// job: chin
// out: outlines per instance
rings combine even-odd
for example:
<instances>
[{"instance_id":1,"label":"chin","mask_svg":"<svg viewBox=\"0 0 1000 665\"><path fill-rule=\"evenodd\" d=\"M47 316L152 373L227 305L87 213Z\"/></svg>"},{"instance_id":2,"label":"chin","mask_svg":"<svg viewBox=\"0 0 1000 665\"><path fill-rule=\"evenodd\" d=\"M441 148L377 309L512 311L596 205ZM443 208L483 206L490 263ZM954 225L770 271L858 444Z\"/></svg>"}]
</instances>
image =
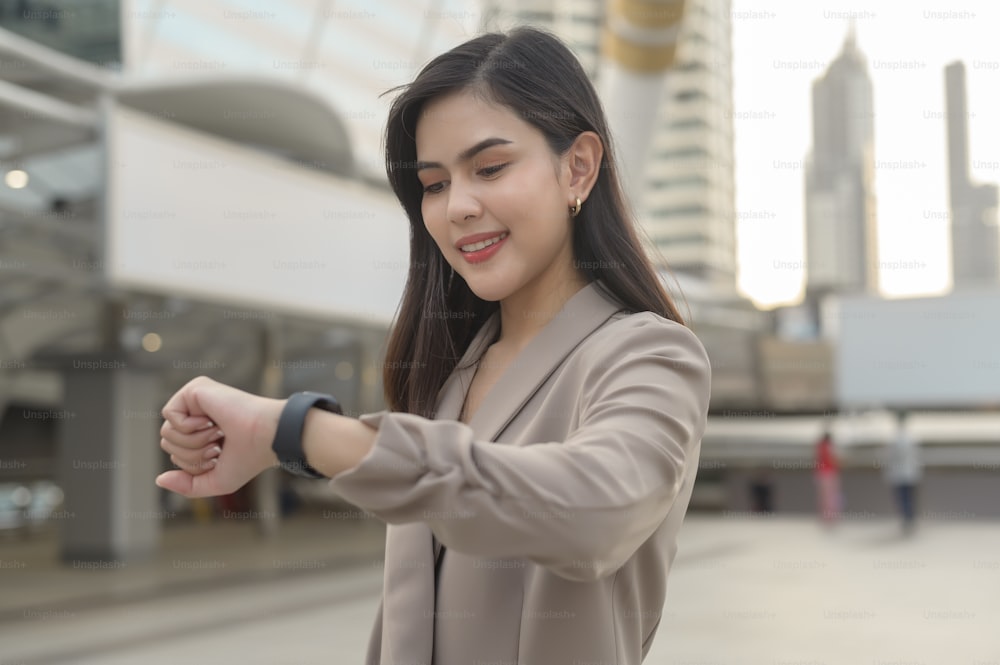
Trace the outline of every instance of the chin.
<instances>
[{"instance_id":1,"label":"chin","mask_svg":"<svg viewBox=\"0 0 1000 665\"><path fill-rule=\"evenodd\" d=\"M480 288L470 285L470 290L479 298L485 301L494 302L502 301L507 295L507 291L493 287L487 286Z\"/></svg>"},{"instance_id":2,"label":"chin","mask_svg":"<svg viewBox=\"0 0 1000 665\"><path fill-rule=\"evenodd\" d=\"M499 302L511 295L515 290L510 280L502 279L497 279L485 276L478 276L470 280L468 278L466 281L471 291L480 299L491 302Z\"/></svg>"}]
</instances>

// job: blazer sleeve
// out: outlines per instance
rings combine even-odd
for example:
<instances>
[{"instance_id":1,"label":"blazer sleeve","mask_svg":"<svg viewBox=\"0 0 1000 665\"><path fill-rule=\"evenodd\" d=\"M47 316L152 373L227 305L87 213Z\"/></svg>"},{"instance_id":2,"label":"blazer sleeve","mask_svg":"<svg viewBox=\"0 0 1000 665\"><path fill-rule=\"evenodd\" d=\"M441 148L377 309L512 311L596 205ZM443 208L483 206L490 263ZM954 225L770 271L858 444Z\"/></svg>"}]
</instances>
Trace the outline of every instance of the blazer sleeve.
<instances>
[{"instance_id":1,"label":"blazer sleeve","mask_svg":"<svg viewBox=\"0 0 1000 665\"><path fill-rule=\"evenodd\" d=\"M360 418L378 430L372 450L357 466L335 476L329 483L342 497L390 523L424 521L447 548L475 556L529 559L573 580L595 580L620 568L664 520L692 464L706 423L710 389L710 364L702 344L688 328L650 313L628 316L626 329L612 332L581 351L585 369L579 398L580 426L563 440L513 446L475 440L472 428L458 421L432 420L406 413L383 411Z\"/></svg>"}]
</instances>

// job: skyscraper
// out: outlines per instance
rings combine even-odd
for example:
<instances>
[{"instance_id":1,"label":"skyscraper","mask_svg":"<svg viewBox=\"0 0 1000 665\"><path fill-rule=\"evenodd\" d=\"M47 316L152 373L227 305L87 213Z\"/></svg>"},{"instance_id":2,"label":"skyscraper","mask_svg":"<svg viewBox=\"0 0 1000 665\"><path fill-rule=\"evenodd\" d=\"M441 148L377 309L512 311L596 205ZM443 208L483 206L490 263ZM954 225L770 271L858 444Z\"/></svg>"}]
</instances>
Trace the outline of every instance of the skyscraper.
<instances>
[{"instance_id":1,"label":"skyscraper","mask_svg":"<svg viewBox=\"0 0 1000 665\"><path fill-rule=\"evenodd\" d=\"M972 183L969 170L970 162L968 140L968 113L966 99L965 66L960 60L945 67L946 114L947 130L953 277L954 287L976 284L995 284L1000 278L1000 241L997 222L998 189L996 184Z\"/></svg>"},{"instance_id":2,"label":"skyscraper","mask_svg":"<svg viewBox=\"0 0 1000 665\"><path fill-rule=\"evenodd\" d=\"M824 294L834 292L878 292L878 256L874 185L873 116L873 91L865 57L857 48L853 26L845 40L841 52L823 75L813 83L813 144L806 168L806 300L815 307Z\"/></svg>"},{"instance_id":3,"label":"skyscraper","mask_svg":"<svg viewBox=\"0 0 1000 665\"><path fill-rule=\"evenodd\" d=\"M605 0L484 0L483 5L483 28L490 30L506 30L516 25L531 25L548 30L559 36L574 51L590 78L595 79L599 60L601 26L604 18Z\"/></svg>"},{"instance_id":4,"label":"skyscraper","mask_svg":"<svg viewBox=\"0 0 1000 665\"><path fill-rule=\"evenodd\" d=\"M697 277L719 291L735 295L735 203L732 114L731 31L731 0L685 0L677 40L675 65L667 73L658 109L644 170L630 189L640 222L671 270ZM554 31L575 51L596 84L599 72L601 30L605 17L605 0L489 0L486 4L486 29L509 29L512 25L528 23Z\"/></svg>"},{"instance_id":5,"label":"skyscraper","mask_svg":"<svg viewBox=\"0 0 1000 665\"><path fill-rule=\"evenodd\" d=\"M698 277L718 291L735 294L736 271L732 61L730 0L686 0L677 49L677 65L667 73L658 126L651 139L652 150L648 161L641 201L641 217L651 238L663 255L671 269Z\"/></svg>"}]
</instances>

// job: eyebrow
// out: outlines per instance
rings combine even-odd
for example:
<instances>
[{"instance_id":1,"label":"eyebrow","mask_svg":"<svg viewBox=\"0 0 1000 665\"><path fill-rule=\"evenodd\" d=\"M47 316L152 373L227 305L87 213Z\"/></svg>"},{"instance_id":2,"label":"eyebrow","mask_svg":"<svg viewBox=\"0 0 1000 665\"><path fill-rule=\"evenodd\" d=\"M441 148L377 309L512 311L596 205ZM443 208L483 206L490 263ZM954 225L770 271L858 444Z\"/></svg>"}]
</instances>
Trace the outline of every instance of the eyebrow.
<instances>
[{"instance_id":1,"label":"eyebrow","mask_svg":"<svg viewBox=\"0 0 1000 665\"><path fill-rule=\"evenodd\" d=\"M512 141L497 137L492 137L483 140L463 151L458 155L458 160L461 162L467 161L483 150L496 145L503 145L512 143ZM431 168L443 168L441 162L434 162L416 161L416 171Z\"/></svg>"}]
</instances>

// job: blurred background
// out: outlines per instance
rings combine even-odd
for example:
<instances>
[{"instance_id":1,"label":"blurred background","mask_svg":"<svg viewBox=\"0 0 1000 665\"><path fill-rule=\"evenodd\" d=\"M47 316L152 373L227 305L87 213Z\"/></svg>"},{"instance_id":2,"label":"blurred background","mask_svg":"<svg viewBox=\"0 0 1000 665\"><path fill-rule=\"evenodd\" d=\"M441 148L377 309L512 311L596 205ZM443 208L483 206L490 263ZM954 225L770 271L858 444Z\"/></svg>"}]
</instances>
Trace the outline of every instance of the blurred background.
<instances>
[{"instance_id":1,"label":"blurred background","mask_svg":"<svg viewBox=\"0 0 1000 665\"><path fill-rule=\"evenodd\" d=\"M603 97L633 206L665 282L709 352L713 367L712 403L696 486L651 663L1000 663L996 595L1000 585L1000 229L997 212L1000 175L1000 10L991 2L755 2L729 0L0 0L0 623L0 663L283 663L360 662L381 589L382 525L316 483L268 472L234 495L194 502L160 491L152 479L171 464L158 447L161 406L180 385L201 374L252 392L279 397L304 389L333 393L351 416L380 410L383 350L409 265L407 222L386 181L380 142L392 87L408 82L430 58L481 32L527 23L552 30L573 48Z\"/></svg>"}]
</instances>

